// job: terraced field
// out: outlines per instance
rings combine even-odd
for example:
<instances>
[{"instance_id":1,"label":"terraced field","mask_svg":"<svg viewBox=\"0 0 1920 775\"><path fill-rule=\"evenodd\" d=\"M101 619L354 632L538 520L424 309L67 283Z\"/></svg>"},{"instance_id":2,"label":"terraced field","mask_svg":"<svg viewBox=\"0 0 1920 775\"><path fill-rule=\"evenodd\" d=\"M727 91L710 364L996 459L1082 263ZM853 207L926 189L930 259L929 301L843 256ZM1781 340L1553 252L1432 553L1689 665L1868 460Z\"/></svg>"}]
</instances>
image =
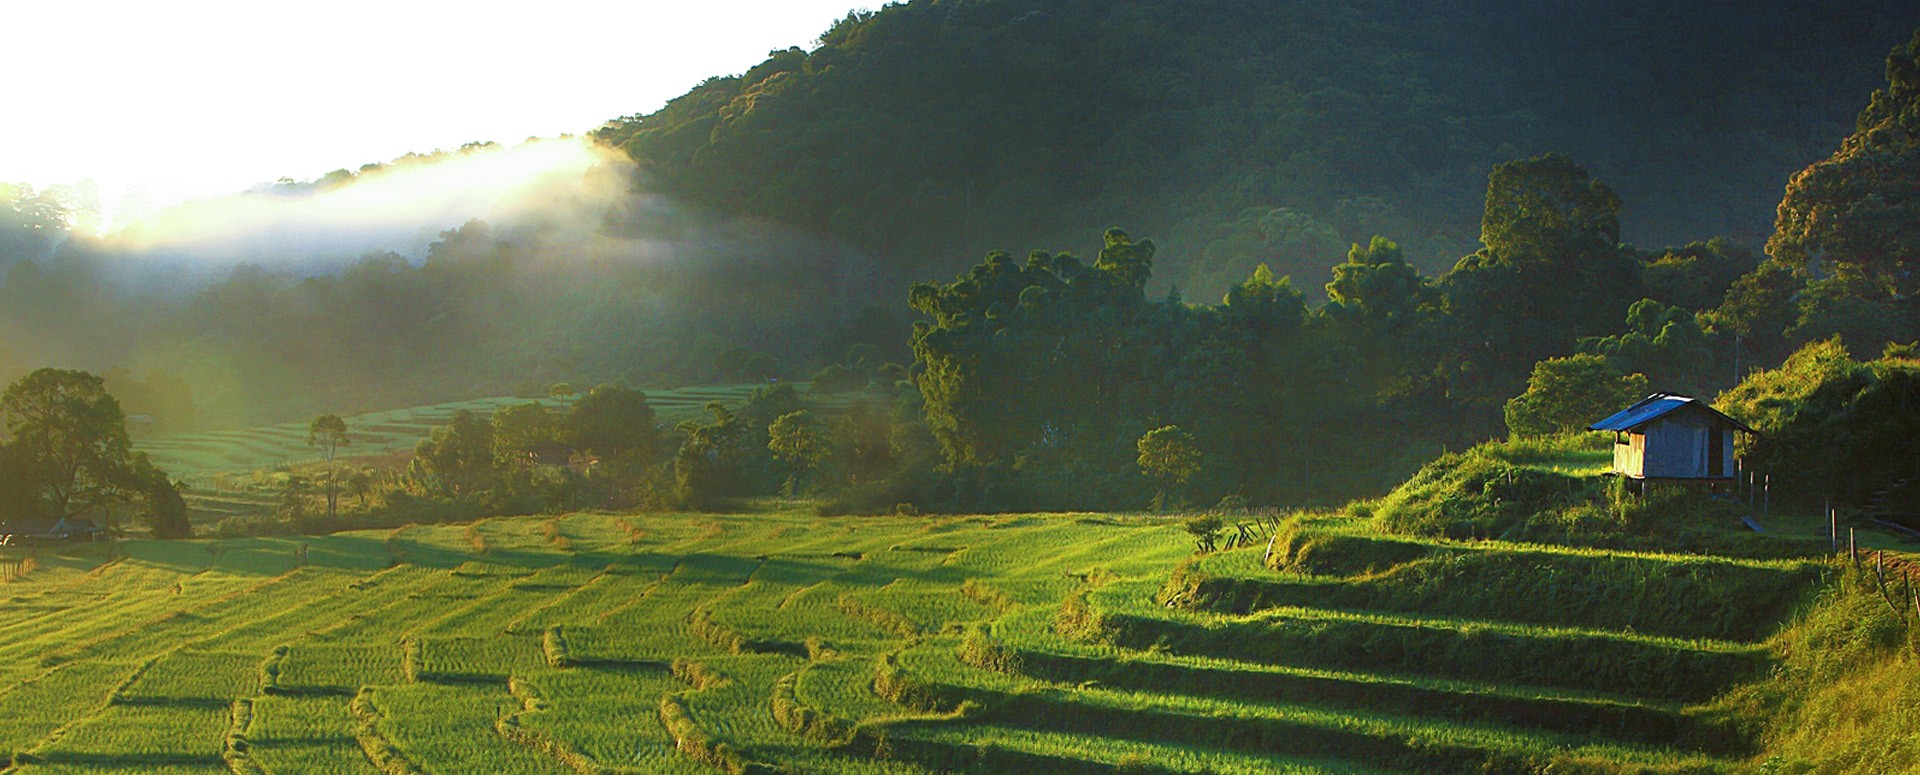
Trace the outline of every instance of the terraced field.
<instances>
[{"instance_id":1,"label":"terraced field","mask_svg":"<svg viewBox=\"0 0 1920 775\"><path fill-rule=\"evenodd\" d=\"M136 448L149 454L160 468L189 485L186 497L192 522L208 526L228 517L257 517L273 513L282 499L285 478L272 472L318 464L323 458L318 450L307 445L307 422L294 422L236 430L217 431L135 441ZM371 459L374 465L395 466L437 427L447 424L459 410L485 415L508 406L536 402L563 412L572 400L500 397L370 413L346 418L351 443L339 452L345 458ZM753 384L691 387L648 392L649 400L665 427L705 415L705 405L716 400L738 408L757 386ZM807 397L807 405L818 412L842 411L857 399L886 400L878 391ZM805 395L806 383L795 383Z\"/></svg>"},{"instance_id":2,"label":"terraced field","mask_svg":"<svg viewBox=\"0 0 1920 775\"><path fill-rule=\"evenodd\" d=\"M1765 675L1774 659L1766 638L1822 573L1818 564L1382 539L1352 520L1310 520L1278 542L1269 563L1260 547L1194 558L1181 528L1164 520L1099 516L825 518L775 514L516 518L314 538L125 543L120 559L44 554L23 578L6 585L0 658L0 740L18 772L757 772L1337 772L1714 771L1743 761L1748 744L1700 706L1724 688ZM1496 575L1516 580L1509 590L1462 583Z\"/></svg>"},{"instance_id":3,"label":"terraced field","mask_svg":"<svg viewBox=\"0 0 1920 775\"><path fill-rule=\"evenodd\" d=\"M301 421L236 430L216 431L137 441L136 448L148 453L163 470L213 488L213 479L222 474L246 474L262 469L311 463L321 460L319 451L307 445L307 421ZM501 408L535 401L555 410L565 410L572 400L498 397L362 414L346 418L351 444L340 451L343 456L372 457L411 451L416 444L463 409L483 416ZM735 407L745 401L757 384L688 387L670 390L648 391L649 402L667 426L704 414L704 405L717 399ZM827 409L841 408L858 397L858 393L809 399ZM803 393L808 385L795 383Z\"/></svg>"}]
</instances>

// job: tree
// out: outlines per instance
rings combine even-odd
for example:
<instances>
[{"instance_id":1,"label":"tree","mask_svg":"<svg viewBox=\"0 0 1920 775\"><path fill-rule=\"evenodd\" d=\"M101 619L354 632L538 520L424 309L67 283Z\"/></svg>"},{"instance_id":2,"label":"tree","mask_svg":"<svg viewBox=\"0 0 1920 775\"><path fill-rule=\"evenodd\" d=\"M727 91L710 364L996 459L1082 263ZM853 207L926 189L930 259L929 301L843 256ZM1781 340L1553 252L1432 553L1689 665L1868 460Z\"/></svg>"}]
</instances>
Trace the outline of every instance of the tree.
<instances>
[{"instance_id":1,"label":"tree","mask_svg":"<svg viewBox=\"0 0 1920 775\"><path fill-rule=\"evenodd\" d=\"M558 423L544 405L534 402L529 402L497 410L492 416L492 445L496 464L503 468L525 467L531 463L529 455L541 445L556 441L559 434Z\"/></svg>"},{"instance_id":2,"label":"tree","mask_svg":"<svg viewBox=\"0 0 1920 775\"><path fill-rule=\"evenodd\" d=\"M1856 130L1831 157L1811 165L1791 179L1779 207L1775 231L1765 247L1770 257L1806 277L1856 277L1870 300L1913 300L1920 291L1920 30L1910 40L1894 49L1886 60L1887 87L1876 91L1856 121Z\"/></svg>"},{"instance_id":3,"label":"tree","mask_svg":"<svg viewBox=\"0 0 1920 775\"><path fill-rule=\"evenodd\" d=\"M775 458L789 467L792 472L785 487L789 494L793 494L803 487L812 472L827 458L829 447L810 412L802 410L783 415L775 420L769 427L769 450Z\"/></svg>"},{"instance_id":4,"label":"tree","mask_svg":"<svg viewBox=\"0 0 1920 775\"><path fill-rule=\"evenodd\" d=\"M187 515L188 507L182 496L184 484L173 480L163 471L154 466L145 453L136 453L131 460L129 475L129 486L145 503L147 509L139 521L151 530L154 537L160 539L184 539L192 537L192 527Z\"/></svg>"},{"instance_id":5,"label":"tree","mask_svg":"<svg viewBox=\"0 0 1920 775\"><path fill-rule=\"evenodd\" d=\"M549 397L556 399L565 399L573 397L577 392L570 382L557 382L549 387Z\"/></svg>"},{"instance_id":6,"label":"tree","mask_svg":"<svg viewBox=\"0 0 1920 775\"><path fill-rule=\"evenodd\" d=\"M1920 436L1920 361L1914 361L1912 346L1890 346L1878 361L1857 362L1837 337L1807 344L1775 369L1757 371L1719 397L1715 406L1760 431L1746 443L1741 457L1751 469L1772 472L1776 499L1784 493L1798 493L1807 498L1830 495L1863 505L1893 485L1920 477L1920 463L1913 454L1914 439ZM1905 509L1915 508L1911 488L1894 488Z\"/></svg>"},{"instance_id":7,"label":"tree","mask_svg":"<svg viewBox=\"0 0 1920 775\"><path fill-rule=\"evenodd\" d=\"M1545 357L1567 351L1577 338L1603 334L1616 322L1619 308L1640 297L1637 262L1623 256L1618 243L1621 202L1614 192L1565 155L1549 154L1496 166L1489 177L1481 235L1484 248L1462 259L1442 281L1447 308L1452 314L1454 347L1452 391L1472 401L1495 401L1517 389L1527 368Z\"/></svg>"},{"instance_id":8,"label":"tree","mask_svg":"<svg viewBox=\"0 0 1920 775\"><path fill-rule=\"evenodd\" d=\"M560 421L560 435L562 440L579 451L600 457L603 463L612 463L625 470L638 471L654 465L658 458L658 419L643 391L602 384L575 401L566 417Z\"/></svg>"},{"instance_id":9,"label":"tree","mask_svg":"<svg viewBox=\"0 0 1920 775\"><path fill-rule=\"evenodd\" d=\"M1095 268L1108 273L1124 285L1142 292L1152 273L1153 259L1157 251L1155 244L1150 240L1135 241L1123 230L1114 227L1104 234L1104 245L1095 262Z\"/></svg>"},{"instance_id":10,"label":"tree","mask_svg":"<svg viewBox=\"0 0 1920 775\"><path fill-rule=\"evenodd\" d=\"M85 372L42 368L8 387L0 399L0 416L4 414L13 475L33 482L34 495L52 516L69 517L103 509L126 499L130 449L123 412L116 399L105 391L103 379Z\"/></svg>"},{"instance_id":11,"label":"tree","mask_svg":"<svg viewBox=\"0 0 1920 775\"><path fill-rule=\"evenodd\" d=\"M1578 431L1645 397L1648 391L1646 376L1637 373L1624 375L1599 354L1583 354L1564 358L1549 359L1536 364L1525 392L1505 403L1506 424L1515 436L1539 436Z\"/></svg>"},{"instance_id":12,"label":"tree","mask_svg":"<svg viewBox=\"0 0 1920 775\"><path fill-rule=\"evenodd\" d=\"M307 443L310 447L318 447L325 450L328 469L326 498L327 502L327 517L330 522L337 518L337 498L338 489L334 467L336 453L338 448L352 443L347 435L347 427L343 419L335 414L322 414L310 422Z\"/></svg>"},{"instance_id":13,"label":"tree","mask_svg":"<svg viewBox=\"0 0 1920 775\"><path fill-rule=\"evenodd\" d=\"M715 420L705 425L692 419L681 423L678 429L687 436L674 460L675 487L677 497L689 506L702 509L710 507L718 497L732 494L739 475L738 466L745 429L737 416L718 401L711 401L705 407Z\"/></svg>"},{"instance_id":14,"label":"tree","mask_svg":"<svg viewBox=\"0 0 1920 775\"><path fill-rule=\"evenodd\" d=\"M356 497L363 510L367 505L368 498L373 492L375 483L372 471L365 468L361 468L352 472L346 479L347 492Z\"/></svg>"},{"instance_id":15,"label":"tree","mask_svg":"<svg viewBox=\"0 0 1920 775\"><path fill-rule=\"evenodd\" d=\"M1362 328L1370 332L1393 331L1416 322L1437 297L1431 280L1405 261L1399 245L1384 237L1375 235L1367 246L1352 245L1345 263L1332 267L1334 279L1325 286L1329 302L1327 309L1330 315L1358 319Z\"/></svg>"},{"instance_id":16,"label":"tree","mask_svg":"<svg viewBox=\"0 0 1920 775\"><path fill-rule=\"evenodd\" d=\"M418 444L408 468L408 477L427 492L454 499L470 497L491 489L497 482L491 435L491 426L466 409L456 413L449 424L435 428L428 438Z\"/></svg>"},{"instance_id":17,"label":"tree","mask_svg":"<svg viewBox=\"0 0 1920 775\"><path fill-rule=\"evenodd\" d=\"M1163 490L1174 490L1182 487L1201 471L1201 453L1192 435L1176 426L1166 426L1147 432L1137 442L1139 468L1143 474L1159 482Z\"/></svg>"},{"instance_id":18,"label":"tree","mask_svg":"<svg viewBox=\"0 0 1920 775\"><path fill-rule=\"evenodd\" d=\"M1643 299L1630 307L1626 320L1628 329L1625 333L1603 338L1589 338L1581 342L1581 351L1605 355L1611 364L1622 373L1642 372L1663 390L1686 391L1699 387L1698 380L1708 377L1715 363L1708 339L1692 312L1678 307L1670 307L1651 299Z\"/></svg>"}]
</instances>

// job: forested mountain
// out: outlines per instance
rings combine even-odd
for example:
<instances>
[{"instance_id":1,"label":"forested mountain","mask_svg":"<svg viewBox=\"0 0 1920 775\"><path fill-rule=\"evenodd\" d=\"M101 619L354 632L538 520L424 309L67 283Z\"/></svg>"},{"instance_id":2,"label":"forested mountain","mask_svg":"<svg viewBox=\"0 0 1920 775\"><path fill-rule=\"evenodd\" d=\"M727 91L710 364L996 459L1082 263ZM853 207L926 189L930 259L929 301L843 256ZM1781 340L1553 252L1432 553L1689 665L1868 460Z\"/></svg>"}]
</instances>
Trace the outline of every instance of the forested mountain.
<instances>
[{"instance_id":1,"label":"forested mountain","mask_svg":"<svg viewBox=\"0 0 1920 775\"><path fill-rule=\"evenodd\" d=\"M1155 237L1163 249L1156 278L1211 299L1262 262L1295 277L1318 277L1352 244L1383 233L1401 242L1415 266L1436 274L1475 249L1487 172L1492 165L1549 151L1564 152L1607 181L1628 205L1621 216L1623 239L1648 248L1726 235L1756 245L1765 238L1787 176L1827 153L1850 128L1860 97L1877 83L1882 55L1920 20L1920 2L1853 0L1812 4L1777 0L1701 3L1491 0L1442 3L1220 0L923 0L850 16L823 35L817 50L782 50L741 76L710 79L656 113L614 121L595 135L633 155L663 192L727 211L764 216L861 246L911 273L947 273L996 248L1087 245L1115 223Z\"/></svg>"}]
</instances>

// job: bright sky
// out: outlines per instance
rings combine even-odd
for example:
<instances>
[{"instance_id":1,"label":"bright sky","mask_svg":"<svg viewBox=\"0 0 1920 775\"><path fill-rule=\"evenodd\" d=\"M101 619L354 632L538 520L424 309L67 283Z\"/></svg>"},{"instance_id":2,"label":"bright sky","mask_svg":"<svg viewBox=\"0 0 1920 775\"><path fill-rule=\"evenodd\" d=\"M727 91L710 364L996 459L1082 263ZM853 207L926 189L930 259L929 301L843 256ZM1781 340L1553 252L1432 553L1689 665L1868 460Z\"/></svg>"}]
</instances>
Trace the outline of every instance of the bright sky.
<instances>
[{"instance_id":1,"label":"bright sky","mask_svg":"<svg viewBox=\"0 0 1920 775\"><path fill-rule=\"evenodd\" d=\"M325 3L246 0L56 0L49 2L6 2L7 53L14 72L0 129L0 180L46 185L95 179L108 208L130 187L143 186L157 203L230 192L283 176L309 180L330 171L479 140L516 144L531 136L583 133L616 116L651 111L709 76L739 74L777 48L806 47L847 11L876 4L859 0L676 0L500 2L427 0L329 0Z\"/></svg>"}]
</instances>

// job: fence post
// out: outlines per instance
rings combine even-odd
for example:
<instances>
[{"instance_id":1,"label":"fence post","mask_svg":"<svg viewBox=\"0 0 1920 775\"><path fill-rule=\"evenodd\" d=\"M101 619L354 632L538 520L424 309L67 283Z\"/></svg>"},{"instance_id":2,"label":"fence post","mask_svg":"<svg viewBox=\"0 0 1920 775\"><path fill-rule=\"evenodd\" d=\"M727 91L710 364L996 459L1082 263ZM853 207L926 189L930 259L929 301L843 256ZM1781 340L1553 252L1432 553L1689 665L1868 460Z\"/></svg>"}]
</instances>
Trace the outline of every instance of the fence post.
<instances>
[{"instance_id":1,"label":"fence post","mask_svg":"<svg viewBox=\"0 0 1920 775\"><path fill-rule=\"evenodd\" d=\"M1837 514L1832 508L1830 495L1826 500L1826 510L1830 518L1830 530L1831 550L1837 552L1838 545L1837 522Z\"/></svg>"},{"instance_id":2,"label":"fence post","mask_svg":"<svg viewBox=\"0 0 1920 775\"><path fill-rule=\"evenodd\" d=\"M1860 566L1855 535L1855 528L1849 527L1849 555L1856 572Z\"/></svg>"},{"instance_id":3,"label":"fence post","mask_svg":"<svg viewBox=\"0 0 1920 775\"><path fill-rule=\"evenodd\" d=\"M1769 473L1764 478L1763 505L1763 518L1770 518L1770 484L1771 478Z\"/></svg>"}]
</instances>

